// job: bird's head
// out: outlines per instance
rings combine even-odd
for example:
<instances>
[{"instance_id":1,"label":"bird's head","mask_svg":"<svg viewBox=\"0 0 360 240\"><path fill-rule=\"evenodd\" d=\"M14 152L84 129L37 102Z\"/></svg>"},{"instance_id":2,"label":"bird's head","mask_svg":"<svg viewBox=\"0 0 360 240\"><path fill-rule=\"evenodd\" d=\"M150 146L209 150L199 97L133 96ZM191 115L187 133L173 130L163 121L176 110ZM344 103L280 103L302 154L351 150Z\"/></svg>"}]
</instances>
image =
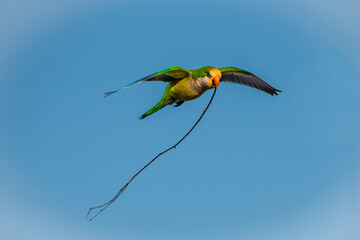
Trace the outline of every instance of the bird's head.
<instances>
[{"instance_id":1,"label":"bird's head","mask_svg":"<svg viewBox=\"0 0 360 240\"><path fill-rule=\"evenodd\" d=\"M220 80L220 79L222 75L220 70L216 68L211 68L208 73L207 76L209 79L209 84L211 88L217 88L219 84Z\"/></svg>"}]
</instances>

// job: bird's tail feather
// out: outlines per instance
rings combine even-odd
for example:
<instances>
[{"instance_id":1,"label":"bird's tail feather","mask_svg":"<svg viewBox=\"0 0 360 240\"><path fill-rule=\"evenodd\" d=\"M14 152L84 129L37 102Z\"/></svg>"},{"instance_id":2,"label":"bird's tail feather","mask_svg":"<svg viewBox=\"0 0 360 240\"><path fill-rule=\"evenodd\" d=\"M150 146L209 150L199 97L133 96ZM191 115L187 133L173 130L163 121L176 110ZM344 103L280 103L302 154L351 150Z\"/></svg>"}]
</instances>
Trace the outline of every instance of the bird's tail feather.
<instances>
[{"instance_id":1,"label":"bird's tail feather","mask_svg":"<svg viewBox=\"0 0 360 240\"><path fill-rule=\"evenodd\" d=\"M139 117L140 120L143 119L148 116L154 113L168 105L168 99L166 98L162 98L155 106Z\"/></svg>"}]
</instances>

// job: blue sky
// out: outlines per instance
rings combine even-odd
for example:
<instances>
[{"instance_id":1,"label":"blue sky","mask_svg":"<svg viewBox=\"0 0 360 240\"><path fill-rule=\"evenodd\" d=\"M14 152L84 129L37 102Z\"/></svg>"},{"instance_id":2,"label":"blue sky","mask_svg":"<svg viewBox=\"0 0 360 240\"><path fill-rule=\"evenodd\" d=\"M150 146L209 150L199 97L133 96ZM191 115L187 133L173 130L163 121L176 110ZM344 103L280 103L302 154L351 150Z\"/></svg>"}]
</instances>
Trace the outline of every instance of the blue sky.
<instances>
[{"instance_id":1,"label":"blue sky","mask_svg":"<svg viewBox=\"0 0 360 240\"><path fill-rule=\"evenodd\" d=\"M357 25L359 4L354 1L221 1L146 2L142 1L53 1L40 1L1 3L0 50L0 168L0 238L8 239L181 239L360 239L360 232L356 222L360 216L360 165L359 90L360 32ZM179 108L168 107L142 121L136 119L155 104L162 95L165 84L157 82L145 83L104 99L103 94L149 74L173 65L191 69L207 65L240 67L254 73L283 92L275 98L251 88L225 83L220 85L212 106L194 132L176 149L161 157L135 180L121 198L90 224L84 220L88 208L108 201L132 175L157 154L178 141L198 118L211 96L210 91L195 101L187 102Z\"/></svg>"}]
</instances>

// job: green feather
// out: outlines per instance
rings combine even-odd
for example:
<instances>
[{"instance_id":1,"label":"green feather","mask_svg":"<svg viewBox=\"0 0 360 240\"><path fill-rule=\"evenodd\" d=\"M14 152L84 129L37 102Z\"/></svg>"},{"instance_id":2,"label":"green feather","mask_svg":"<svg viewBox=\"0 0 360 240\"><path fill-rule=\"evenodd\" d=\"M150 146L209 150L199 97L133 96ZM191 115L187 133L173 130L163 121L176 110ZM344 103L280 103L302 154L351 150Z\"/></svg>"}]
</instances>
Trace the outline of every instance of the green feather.
<instances>
[{"instance_id":1,"label":"green feather","mask_svg":"<svg viewBox=\"0 0 360 240\"><path fill-rule=\"evenodd\" d=\"M188 75L188 71L185 69L179 66L173 66L166 69L147 76L131 83L117 90L105 93L105 97L110 96L110 95L119 91L138 84L147 81L157 81L170 82L174 80L175 79L180 79L184 78Z\"/></svg>"},{"instance_id":2,"label":"green feather","mask_svg":"<svg viewBox=\"0 0 360 240\"><path fill-rule=\"evenodd\" d=\"M148 116L154 113L168 105L168 103L169 97L163 97L155 106L139 117L140 120L143 119Z\"/></svg>"},{"instance_id":3,"label":"green feather","mask_svg":"<svg viewBox=\"0 0 360 240\"><path fill-rule=\"evenodd\" d=\"M203 78L203 77L207 76L207 75L211 69L212 69L216 68L212 66L206 66L204 67L192 70L192 78L195 80L199 78Z\"/></svg>"},{"instance_id":4,"label":"green feather","mask_svg":"<svg viewBox=\"0 0 360 240\"><path fill-rule=\"evenodd\" d=\"M224 68L219 68L219 69L222 73L226 73L231 72L240 73L248 75L255 76L255 75L245 70L234 67L222 67Z\"/></svg>"}]
</instances>

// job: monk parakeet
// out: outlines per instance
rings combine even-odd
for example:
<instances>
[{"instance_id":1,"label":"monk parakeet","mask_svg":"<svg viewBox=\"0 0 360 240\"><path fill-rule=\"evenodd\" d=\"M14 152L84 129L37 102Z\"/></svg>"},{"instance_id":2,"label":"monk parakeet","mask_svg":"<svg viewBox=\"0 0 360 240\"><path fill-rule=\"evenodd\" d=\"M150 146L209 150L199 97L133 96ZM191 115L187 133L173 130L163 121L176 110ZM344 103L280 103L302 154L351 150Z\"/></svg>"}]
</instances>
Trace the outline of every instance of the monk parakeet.
<instances>
[{"instance_id":1,"label":"monk parakeet","mask_svg":"<svg viewBox=\"0 0 360 240\"><path fill-rule=\"evenodd\" d=\"M106 97L116 92L146 81L158 81L169 82L161 99L155 106L139 117L140 120L154 113L168 105L174 104L174 107L178 107L184 103L184 101L189 101L198 98L207 90L218 87L219 82L228 82L240 84L256 88L272 95L277 95L277 92L281 92L281 91L271 86L261 79L249 72L238 68L232 67L217 68L212 66L207 66L192 70L187 70L178 66L173 66L166 69L147 76L125 86L115 91L105 93L105 97Z\"/></svg>"}]
</instances>

